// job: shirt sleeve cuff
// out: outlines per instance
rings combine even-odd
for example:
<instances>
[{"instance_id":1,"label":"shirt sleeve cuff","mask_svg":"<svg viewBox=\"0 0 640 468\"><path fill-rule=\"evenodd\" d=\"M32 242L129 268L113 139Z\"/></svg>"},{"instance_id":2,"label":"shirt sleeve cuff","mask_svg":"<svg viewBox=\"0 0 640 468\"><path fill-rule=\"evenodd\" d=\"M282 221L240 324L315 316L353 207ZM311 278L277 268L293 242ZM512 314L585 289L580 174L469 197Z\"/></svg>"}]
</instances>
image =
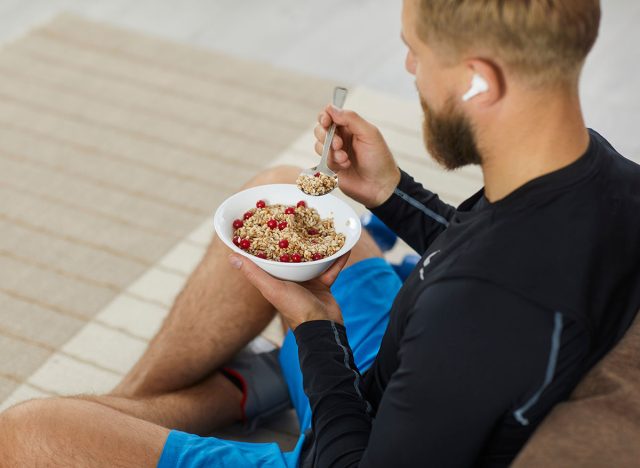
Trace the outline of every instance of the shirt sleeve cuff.
<instances>
[{"instance_id":1,"label":"shirt sleeve cuff","mask_svg":"<svg viewBox=\"0 0 640 468\"><path fill-rule=\"evenodd\" d=\"M396 194L396 189L402 190L409 185L413 182L412 177L400 168L401 177L398 184L390 196L381 204L376 207L369 209L373 214L383 219L386 213L396 213L396 206L403 201L399 197L395 196Z\"/></svg>"},{"instance_id":2,"label":"shirt sleeve cuff","mask_svg":"<svg viewBox=\"0 0 640 468\"><path fill-rule=\"evenodd\" d=\"M302 322L293 332L299 347L303 343L310 343L316 341L320 338L328 335L333 336L334 334L332 323L334 325L339 334L347 334L344 325L328 320L311 320L313 321Z\"/></svg>"}]
</instances>

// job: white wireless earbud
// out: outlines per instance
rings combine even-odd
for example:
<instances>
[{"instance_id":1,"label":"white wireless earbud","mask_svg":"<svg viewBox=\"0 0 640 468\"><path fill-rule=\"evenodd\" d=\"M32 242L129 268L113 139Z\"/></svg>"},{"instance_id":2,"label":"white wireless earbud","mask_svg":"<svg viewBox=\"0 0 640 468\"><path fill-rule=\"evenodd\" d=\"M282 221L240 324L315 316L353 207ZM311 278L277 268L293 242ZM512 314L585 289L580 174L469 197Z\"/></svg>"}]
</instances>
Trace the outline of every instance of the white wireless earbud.
<instances>
[{"instance_id":1,"label":"white wireless earbud","mask_svg":"<svg viewBox=\"0 0 640 468\"><path fill-rule=\"evenodd\" d=\"M462 98L463 101L468 101L479 94L483 93L489 90L489 86L486 80L480 75L476 73L473 77L472 80L470 89L467 92Z\"/></svg>"}]
</instances>

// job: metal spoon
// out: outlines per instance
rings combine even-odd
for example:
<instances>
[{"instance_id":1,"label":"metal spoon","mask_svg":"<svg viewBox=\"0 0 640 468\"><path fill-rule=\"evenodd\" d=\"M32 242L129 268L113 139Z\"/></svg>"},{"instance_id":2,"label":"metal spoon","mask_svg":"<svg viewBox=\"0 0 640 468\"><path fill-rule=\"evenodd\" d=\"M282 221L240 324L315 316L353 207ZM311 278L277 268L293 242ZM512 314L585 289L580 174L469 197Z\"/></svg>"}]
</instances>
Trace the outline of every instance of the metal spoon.
<instances>
[{"instance_id":1,"label":"metal spoon","mask_svg":"<svg viewBox=\"0 0 640 468\"><path fill-rule=\"evenodd\" d=\"M298 177L299 182L303 177L320 178L322 175L330 177L334 179L333 187L321 193L312 193L304 189L302 185L298 182L298 187L305 193L312 195L324 195L334 190L338 185L338 179L337 174L327 167L327 160L336 128L336 124L333 122L325 138L321 159L319 164L312 168L303 170ZM346 99L348 91L345 87L335 87L333 95L333 104L335 107L342 108Z\"/></svg>"}]
</instances>

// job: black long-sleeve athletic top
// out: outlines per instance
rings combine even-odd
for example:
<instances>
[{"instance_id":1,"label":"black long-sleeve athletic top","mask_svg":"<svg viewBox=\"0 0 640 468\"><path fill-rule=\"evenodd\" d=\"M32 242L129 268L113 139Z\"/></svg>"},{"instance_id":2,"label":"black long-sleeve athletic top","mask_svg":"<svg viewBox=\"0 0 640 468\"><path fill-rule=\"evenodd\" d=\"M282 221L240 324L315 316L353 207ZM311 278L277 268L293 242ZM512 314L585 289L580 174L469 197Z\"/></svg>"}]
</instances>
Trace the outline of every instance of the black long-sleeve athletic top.
<instances>
[{"instance_id":1,"label":"black long-sleeve athletic top","mask_svg":"<svg viewBox=\"0 0 640 468\"><path fill-rule=\"evenodd\" d=\"M361 379L342 325L327 320L302 323L294 332L298 344L305 391L312 407L312 428L302 464L324 467L361 466L391 467L418 466L507 466L554 404L566 399L579 380L624 334L640 306L640 166L622 157L598 134L591 131L588 151L571 165L531 181L496 203L487 202L482 190L454 209L402 171L401 181L389 199L372 211L423 257L396 296L377 360Z\"/></svg>"}]
</instances>

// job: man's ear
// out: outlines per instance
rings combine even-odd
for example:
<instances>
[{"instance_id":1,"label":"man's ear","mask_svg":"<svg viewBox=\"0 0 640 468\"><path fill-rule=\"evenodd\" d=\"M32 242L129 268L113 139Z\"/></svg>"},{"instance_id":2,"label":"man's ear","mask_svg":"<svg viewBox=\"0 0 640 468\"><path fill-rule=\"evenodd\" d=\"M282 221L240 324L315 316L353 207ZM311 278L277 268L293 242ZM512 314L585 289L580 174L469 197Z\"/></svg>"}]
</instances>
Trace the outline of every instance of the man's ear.
<instances>
[{"instance_id":1,"label":"man's ear","mask_svg":"<svg viewBox=\"0 0 640 468\"><path fill-rule=\"evenodd\" d=\"M465 90L460 98L466 102L472 102L483 105L490 105L494 104L504 96L505 90L504 75L501 68L493 62L484 59L474 58L465 61L465 78L467 82Z\"/></svg>"}]
</instances>

